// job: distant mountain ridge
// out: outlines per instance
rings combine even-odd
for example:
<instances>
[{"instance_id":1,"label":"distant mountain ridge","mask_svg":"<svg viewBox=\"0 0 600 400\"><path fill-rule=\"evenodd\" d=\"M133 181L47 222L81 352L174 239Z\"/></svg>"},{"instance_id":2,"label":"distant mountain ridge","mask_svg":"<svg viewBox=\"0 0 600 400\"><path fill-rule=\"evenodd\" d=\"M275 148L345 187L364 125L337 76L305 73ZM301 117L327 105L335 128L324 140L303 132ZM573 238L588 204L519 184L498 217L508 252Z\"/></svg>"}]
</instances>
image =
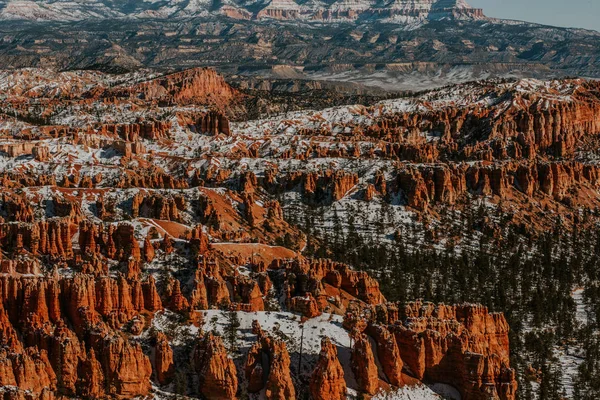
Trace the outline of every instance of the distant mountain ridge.
<instances>
[{"instance_id":1,"label":"distant mountain ridge","mask_svg":"<svg viewBox=\"0 0 600 400\"><path fill-rule=\"evenodd\" d=\"M91 69L117 73L147 68L163 72L171 72L193 67L212 67L227 75L255 78L352 82L388 90L420 90L455 83L496 77L521 78L600 77L600 33L591 30L562 28L486 17L483 10L472 7L463 0L101 0L0 0L0 63L3 69L30 67L64 70Z\"/></svg>"},{"instance_id":2,"label":"distant mountain ridge","mask_svg":"<svg viewBox=\"0 0 600 400\"><path fill-rule=\"evenodd\" d=\"M484 19L483 10L471 7L465 0L337 0L331 1L309 0L166 0L149 1L139 0L120 1L112 0L43 0L39 1L25 0L5 0L0 2L0 18L7 20L63 21L80 21L94 19L137 18L141 19L164 18L185 18L218 15L235 19L254 20L266 19L320 21L330 21L374 19L400 23L416 23L429 20L452 19Z\"/></svg>"}]
</instances>

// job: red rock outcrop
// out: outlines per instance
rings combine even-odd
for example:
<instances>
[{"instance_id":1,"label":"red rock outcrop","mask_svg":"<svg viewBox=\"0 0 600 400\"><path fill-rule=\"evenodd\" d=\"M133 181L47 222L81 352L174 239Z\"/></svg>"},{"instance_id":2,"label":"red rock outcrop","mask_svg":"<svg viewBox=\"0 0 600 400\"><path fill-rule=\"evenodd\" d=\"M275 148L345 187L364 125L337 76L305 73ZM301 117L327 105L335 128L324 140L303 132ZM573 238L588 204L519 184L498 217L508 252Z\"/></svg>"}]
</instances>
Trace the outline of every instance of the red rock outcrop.
<instances>
[{"instance_id":1,"label":"red rock outcrop","mask_svg":"<svg viewBox=\"0 0 600 400\"><path fill-rule=\"evenodd\" d=\"M167 254L168 254L172 253L174 249L173 246L173 239L167 234L166 233L160 245L160 249Z\"/></svg>"},{"instance_id":2,"label":"red rock outcrop","mask_svg":"<svg viewBox=\"0 0 600 400\"><path fill-rule=\"evenodd\" d=\"M56 323L64 319L68 319L80 333L87 328L87 318L97 319L97 315L103 317L113 325L119 325L129 320L139 311L144 309L145 304L153 304L151 297L145 298L144 293L152 294L152 290L144 291L141 284L135 281L129 282L121 275L116 279L105 277L96 277L77 273L73 278L58 279L57 277L42 278L16 277L4 276L0 277L0 298L4 303L4 307L10 311L9 316L12 321L20 321L23 326L40 326L48 322ZM17 313L20 308L21 312Z\"/></svg>"},{"instance_id":3,"label":"red rock outcrop","mask_svg":"<svg viewBox=\"0 0 600 400\"><path fill-rule=\"evenodd\" d=\"M170 133L171 123L164 121L159 121L149 120L138 123L126 124L103 124L96 127L96 131L99 135L108 136L114 138L120 138L127 142L137 142L141 138L156 140L169 137Z\"/></svg>"},{"instance_id":4,"label":"red rock outcrop","mask_svg":"<svg viewBox=\"0 0 600 400\"><path fill-rule=\"evenodd\" d=\"M502 314L489 314L486 307L469 305L461 306L450 306L415 303L407 306L403 313L406 319L404 323L397 323L389 327L393 332L401 352L402 359L419 380L425 378L435 381L448 383L458 388L464 398L480 399L490 395L503 400L515 399L516 389L515 372L509 368L508 326Z\"/></svg>"},{"instance_id":5,"label":"red rock outcrop","mask_svg":"<svg viewBox=\"0 0 600 400\"><path fill-rule=\"evenodd\" d=\"M39 393L48 388L70 396L102 397L106 394L120 399L146 395L150 389L151 366L140 345L125 338L113 330L132 318L148 304L152 304L151 300L145 302L142 287L138 281L129 282L121 275L116 279L80 274L76 274L73 278L0 276L0 328L4 344L8 344L18 357L7 353L3 364L1 378L7 382L15 380L21 389ZM9 367L14 371L12 375L8 373Z\"/></svg>"},{"instance_id":6,"label":"red rock outcrop","mask_svg":"<svg viewBox=\"0 0 600 400\"><path fill-rule=\"evenodd\" d=\"M345 400L347 397L347 389L344 377L344 372L338 358L338 351L329 338L323 338L321 342L321 350L317 364L311 378L310 385L310 391L311 395L314 400Z\"/></svg>"},{"instance_id":7,"label":"red rock outcrop","mask_svg":"<svg viewBox=\"0 0 600 400\"><path fill-rule=\"evenodd\" d=\"M357 382L359 391L373 396L377 391L379 387L378 371L377 368L371 345L367 336L362 334L359 334L354 337L354 343L352 351L351 364L354 375Z\"/></svg>"},{"instance_id":8,"label":"red rock outcrop","mask_svg":"<svg viewBox=\"0 0 600 400\"><path fill-rule=\"evenodd\" d=\"M32 150L31 148L31 153L35 159L36 161L43 162L47 162L50 157L50 150L45 146L35 146Z\"/></svg>"},{"instance_id":9,"label":"red rock outcrop","mask_svg":"<svg viewBox=\"0 0 600 400\"><path fill-rule=\"evenodd\" d=\"M109 227L108 234L109 238L106 244L107 253L110 258L126 261L131 257L133 260L140 261L141 259L141 252L139 243L135 237L133 225L123 223L116 226L112 225Z\"/></svg>"},{"instance_id":10,"label":"red rock outcrop","mask_svg":"<svg viewBox=\"0 0 600 400\"><path fill-rule=\"evenodd\" d=\"M78 394L83 397L90 398L101 398L105 396L105 381L102 366L96 357L94 349L91 349L87 357L81 361L78 367L78 380L77 382Z\"/></svg>"},{"instance_id":11,"label":"red rock outcrop","mask_svg":"<svg viewBox=\"0 0 600 400\"><path fill-rule=\"evenodd\" d=\"M285 269L289 273L299 276L303 276L302 284L289 287L289 306L295 305L299 312L306 312L310 315L317 316L317 311L314 307L314 302L306 296L306 292L316 299L320 312L326 307L328 296L324 287L324 283L343 290L349 295L357 298L368 304L378 304L386 301L380 291L378 282L364 272L352 270L348 265L325 259L312 259L303 261L291 260L286 261L276 260L271 264L270 269ZM297 300L292 300L298 296L300 296Z\"/></svg>"},{"instance_id":12,"label":"red rock outcrop","mask_svg":"<svg viewBox=\"0 0 600 400\"><path fill-rule=\"evenodd\" d=\"M162 332L158 332L156 338L154 365L156 378L160 384L164 384L169 383L173 376L175 369L173 361L173 352L166 336Z\"/></svg>"},{"instance_id":13,"label":"red rock outcrop","mask_svg":"<svg viewBox=\"0 0 600 400\"><path fill-rule=\"evenodd\" d=\"M204 277L201 271L197 270L194 282L194 288L190 300L190 308L195 309L204 310L209 308L208 297L207 291L204 282Z\"/></svg>"},{"instance_id":14,"label":"red rock outcrop","mask_svg":"<svg viewBox=\"0 0 600 400\"><path fill-rule=\"evenodd\" d=\"M364 200L367 201L372 201L375 196L375 186L371 184L368 184L365 190L364 196Z\"/></svg>"},{"instance_id":15,"label":"red rock outcrop","mask_svg":"<svg viewBox=\"0 0 600 400\"><path fill-rule=\"evenodd\" d=\"M41 254L63 259L72 257L73 253L71 237L71 218L41 221L33 224L20 224L2 225L3 236L0 240L0 242L4 248L14 249L17 252L26 250L35 255Z\"/></svg>"},{"instance_id":16,"label":"red rock outcrop","mask_svg":"<svg viewBox=\"0 0 600 400\"><path fill-rule=\"evenodd\" d=\"M6 211L7 216L9 221L33 222L34 217L32 208L27 200L23 197L12 194L2 193L2 203Z\"/></svg>"},{"instance_id":17,"label":"red rock outcrop","mask_svg":"<svg viewBox=\"0 0 600 400\"><path fill-rule=\"evenodd\" d=\"M336 171L331 170L327 170L321 173L312 172L304 173L299 171L288 174L281 179L286 188L291 189L297 185L301 185L303 195L307 199L314 202L333 201L341 200L352 188L358 184L358 175L353 173L349 173L340 170Z\"/></svg>"},{"instance_id":18,"label":"red rock outcrop","mask_svg":"<svg viewBox=\"0 0 600 400\"><path fill-rule=\"evenodd\" d=\"M300 297L301 296L293 297L291 300L290 309L297 312L301 313L304 317L309 318L313 318L318 316L322 314L319 308L319 306L315 298L309 293L307 293L306 296Z\"/></svg>"},{"instance_id":19,"label":"red rock outcrop","mask_svg":"<svg viewBox=\"0 0 600 400\"><path fill-rule=\"evenodd\" d=\"M519 191L530 197L540 197L547 195L558 201L562 201L569 196L569 191L573 189L577 192L584 192L586 188L599 188L598 170L596 166L574 162L508 162L489 165L479 164L456 166L421 166L417 167L407 166L400 170L394 182L395 190L403 194L409 206L426 212L430 205L435 203L451 205L467 193L480 196L497 196L502 199L512 197Z\"/></svg>"},{"instance_id":20,"label":"red rock outcrop","mask_svg":"<svg viewBox=\"0 0 600 400\"><path fill-rule=\"evenodd\" d=\"M165 299L169 309L176 312L183 312L189 310L189 304L187 300L183 295L181 291L180 284L179 280L172 278L167 287Z\"/></svg>"},{"instance_id":21,"label":"red rock outcrop","mask_svg":"<svg viewBox=\"0 0 600 400\"><path fill-rule=\"evenodd\" d=\"M80 250L82 254L96 254L100 252L100 243L97 242L100 241L100 236L96 225L87 221L82 221L79 226L79 244Z\"/></svg>"},{"instance_id":22,"label":"red rock outcrop","mask_svg":"<svg viewBox=\"0 0 600 400\"><path fill-rule=\"evenodd\" d=\"M153 245L149 237L150 236L147 236L144 242L143 253L143 257L145 262L152 262L155 256L155 250Z\"/></svg>"},{"instance_id":23,"label":"red rock outcrop","mask_svg":"<svg viewBox=\"0 0 600 400\"><path fill-rule=\"evenodd\" d=\"M30 347L19 353L8 351L5 349L0 350L0 359L2 359L0 370L1 372L0 377L2 386L17 386L20 390L29 391L36 393L41 393L45 389L56 390L57 384L56 374L52 368L45 349L40 351L34 348Z\"/></svg>"},{"instance_id":24,"label":"red rock outcrop","mask_svg":"<svg viewBox=\"0 0 600 400\"><path fill-rule=\"evenodd\" d=\"M137 343L133 344L118 335L104 339L99 353L101 356L101 363L104 367L106 383L108 388L108 393L119 398L125 399L149 394L151 388L150 379L152 371L150 360L143 353L141 346Z\"/></svg>"},{"instance_id":25,"label":"red rock outcrop","mask_svg":"<svg viewBox=\"0 0 600 400\"><path fill-rule=\"evenodd\" d=\"M229 105L233 100L241 95L225 82L224 78L211 69L205 68L195 68L151 80L132 87L132 93L136 94L141 93L144 100L149 101L155 100L165 104L175 104L179 105L196 104L210 105L222 107Z\"/></svg>"},{"instance_id":26,"label":"red rock outcrop","mask_svg":"<svg viewBox=\"0 0 600 400\"><path fill-rule=\"evenodd\" d=\"M131 171L131 173L121 177L115 186L118 188L137 188L160 189L179 189L188 187L187 179L177 178L156 167L153 167L148 170L136 171Z\"/></svg>"},{"instance_id":27,"label":"red rock outcrop","mask_svg":"<svg viewBox=\"0 0 600 400\"><path fill-rule=\"evenodd\" d=\"M200 384L198 389L202 395L209 400L225 400L236 399L236 394L238 387L238 380L235 366L232 359L228 357L221 338L210 333L199 339L193 356L195 365L197 369Z\"/></svg>"},{"instance_id":28,"label":"red rock outcrop","mask_svg":"<svg viewBox=\"0 0 600 400\"><path fill-rule=\"evenodd\" d=\"M259 331L258 341L252 347L248 355L245 367L245 375L249 382L248 387L249 393L256 393L265 388L265 397L270 400L287 399L296 399L296 393L291 376L290 359L285 343L281 340L272 338ZM263 365L264 360L268 360L268 365ZM267 376L264 375L268 372Z\"/></svg>"},{"instance_id":29,"label":"red rock outcrop","mask_svg":"<svg viewBox=\"0 0 600 400\"><path fill-rule=\"evenodd\" d=\"M156 289L155 280L153 276L149 276L148 280L142 284L143 295L144 299L144 308L149 311L152 312L160 310L163 308L161 298Z\"/></svg>"},{"instance_id":30,"label":"red rock outcrop","mask_svg":"<svg viewBox=\"0 0 600 400\"><path fill-rule=\"evenodd\" d=\"M211 111L201 115L190 125L192 128L200 133L213 135L217 135L221 133L226 135L230 135L231 133L228 119L221 112L215 111Z\"/></svg>"},{"instance_id":31,"label":"red rock outcrop","mask_svg":"<svg viewBox=\"0 0 600 400\"><path fill-rule=\"evenodd\" d=\"M379 325L370 325L367 330L369 335L375 340L378 359L384 373L391 385L396 386L401 386L405 383L402 374L403 364L398 346L394 337L386 327Z\"/></svg>"},{"instance_id":32,"label":"red rock outcrop","mask_svg":"<svg viewBox=\"0 0 600 400\"><path fill-rule=\"evenodd\" d=\"M132 204L132 216L135 218L139 217L152 218L163 220L176 221L180 220L179 210L185 208L185 200L183 196L167 197L157 194L150 194L140 192L133 197Z\"/></svg>"},{"instance_id":33,"label":"red rock outcrop","mask_svg":"<svg viewBox=\"0 0 600 400\"><path fill-rule=\"evenodd\" d=\"M286 399L293 400L296 398L296 394L291 377L290 360L285 343L280 340L273 339L265 336L262 340L268 342L262 346L267 347L269 352L270 365L265 388L265 397L269 400Z\"/></svg>"},{"instance_id":34,"label":"red rock outcrop","mask_svg":"<svg viewBox=\"0 0 600 400\"><path fill-rule=\"evenodd\" d=\"M237 276L227 279L231 285L234 299L238 299L240 303L239 304L242 309L249 312L264 311L265 307L263 298L263 294L259 286L259 283L255 280Z\"/></svg>"},{"instance_id":35,"label":"red rock outcrop","mask_svg":"<svg viewBox=\"0 0 600 400\"><path fill-rule=\"evenodd\" d=\"M251 348L248 353L244 370L246 379L248 383L247 391L251 393L258 393L265 387L265 370L262 364L262 344L259 339Z\"/></svg>"},{"instance_id":36,"label":"red rock outcrop","mask_svg":"<svg viewBox=\"0 0 600 400\"><path fill-rule=\"evenodd\" d=\"M208 239L201 225L197 225L195 229L192 230L190 241L190 248L193 250L194 254L199 255L206 254L209 248L209 244Z\"/></svg>"},{"instance_id":37,"label":"red rock outcrop","mask_svg":"<svg viewBox=\"0 0 600 400\"><path fill-rule=\"evenodd\" d=\"M49 357L52 367L56 374L58 383L57 385L60 392L73 397L77 393L78 369L78 365L81 360L86 358L85 348L73 331L60 324L48 338L48 347Z\"/></svg>"},{"instance_id":38,"label":"red rock outcrop","mask_svg":"<svg viewBox=\"0 0 600 400\"><path fill-rule=\"evenodd\" d=\"M600 207L600 169L585 156L596 147L600 131L598 83L549 83L552 94L520 89L509 82L468 84L459 88L488 100L477 102L448 99L443 89L410 100L401 107L383 104L337 110L353 118L329 118L321 112L263 124L228 124L243 96L212 71L197 69L132 83L106 79L92 87L96 72L77 84L62 82L59 93L45 97L36 90L6 101L8 110L21 117L49 119L59 110L77 111L77 126L23 125L21 130L1 130L3 150L17 167L0 173L4 191L0 198L0 385L13 387L0 398L127 398L149 396L151 378L166 391L174 377L174 350L161 330L163 318L203 326L203 310L211 308L256 312L269 308L272 293L285 295L285 310L300 312L304 320L326 313L345 314L343 325L355 339L351 367L362 394L371 395L381 387L404 385L402 369L420 379L451 384L467 399L480 400L490 396L505 400L514 400L517 381L509 364L508 329L504 318L477 306L389 305L372 276L331 260L306 258L297 251L314 240L284 220L293 211L286 192L297 192L305 206L324 206L342 200L372 202L367 206L408 205L419 223L448 217L447 208L462 212L470 200L512 204L515 214L511 221L526 229L544 224L524 211L530 204L542 215ZM287 346L253 324L252 331L259 337L248 356L245 371L250 393L264 392L267 399L294 399L296 394ZM214 399L234 399L238 390L238 374L219 337L210 334L201 337L192 356L199 383L190 395ZM344 399L347 389L336 347L326 338L309 386L314 399ZM98 109L114 107L115 123L92 122ZM282 19L294 13L270 8L260 14ZM426 230L436 240L440 233Z\"/></svg>"}]
</instances>

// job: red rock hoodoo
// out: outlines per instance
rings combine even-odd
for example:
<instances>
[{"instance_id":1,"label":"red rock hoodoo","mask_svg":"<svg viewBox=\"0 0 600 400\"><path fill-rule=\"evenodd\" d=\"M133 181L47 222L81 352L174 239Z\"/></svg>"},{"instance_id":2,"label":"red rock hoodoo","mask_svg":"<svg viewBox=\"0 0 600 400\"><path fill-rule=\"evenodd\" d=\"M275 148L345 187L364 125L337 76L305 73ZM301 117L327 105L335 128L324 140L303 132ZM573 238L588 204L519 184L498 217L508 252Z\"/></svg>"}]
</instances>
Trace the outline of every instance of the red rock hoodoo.
<instances>
[{"instance_id":1,"label":"red rock hoodoo","mask_svg":"<svg viewBox=\"0 0 600 400\"><path fill-rule=\"evenodd\" d=\"M317 364L312 376L310 384L310 392L314 400L345 400L347 392L346 383L344 377L344 372L338 358L338 351L329 338L323 338L321 345L321 350Z\"/></svg>"}]
</instances>

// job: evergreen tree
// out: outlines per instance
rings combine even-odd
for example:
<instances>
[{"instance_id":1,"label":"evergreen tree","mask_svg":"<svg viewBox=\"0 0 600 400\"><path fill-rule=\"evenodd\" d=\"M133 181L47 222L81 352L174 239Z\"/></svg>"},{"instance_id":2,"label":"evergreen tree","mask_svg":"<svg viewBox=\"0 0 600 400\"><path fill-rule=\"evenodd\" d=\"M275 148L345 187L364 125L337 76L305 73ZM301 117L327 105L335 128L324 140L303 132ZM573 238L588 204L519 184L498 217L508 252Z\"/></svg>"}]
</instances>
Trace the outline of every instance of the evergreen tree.
<instances>
[{"instance_id":1,"label":"evergreen tree","mask_svg":"<svg viewBox=\"0 0 600 400\"><path fill-rule=\"evenodd\" d=\"M225 313L226 322L224 336L225 340L228 345L228 350L232 353L238 351L238 331L240 324L238 313L232 309L231 309Z\"/></svg>"}]
</instances>

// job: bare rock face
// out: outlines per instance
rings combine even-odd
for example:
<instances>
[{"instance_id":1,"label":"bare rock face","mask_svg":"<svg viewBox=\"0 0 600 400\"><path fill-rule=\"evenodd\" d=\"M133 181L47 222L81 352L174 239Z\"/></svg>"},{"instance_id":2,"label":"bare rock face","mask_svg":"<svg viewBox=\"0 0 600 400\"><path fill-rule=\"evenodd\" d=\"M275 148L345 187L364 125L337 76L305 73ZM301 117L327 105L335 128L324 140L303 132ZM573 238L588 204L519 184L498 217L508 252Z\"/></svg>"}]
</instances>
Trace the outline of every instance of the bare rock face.
<instances>
[{"instance_id":1,"label":"bare rock face","mask_svg":"<svg viewBox=\"0 0 600 400\"><path fill-rule=\"evenodd\" d=\"M152 371L150 360L143 353L141 346L138 344L132 344L118 335L105 339L101 351L103 364L106 372L105 377L110 394L122 399L149 394L151 388L150 379Z\"/></svg>"},{"instance_id":2,"label":"bare rock face","mask_svg":"<svg viewBox=\"0 0 600 400\"><path fill-rule=\"evenodd\" d=\"M235 98L239 96L238 92L229 86L221 76L211 69L205 68L196 68L169 75L142 83L133 88L133 92L142 93L145 100L152 100L167 104L174 104L183 105L196 103L223 107L229 105Z\"/></svg>"},{"instance_id":3,"label":"bare rock face","mask_svg":"<svg viewBox=\"0 0 600 400\"><path fill-rule=\"evenodd\" d=\"M391 327L401 352L402 359L418 379L426 378L451 384L458 388L465 398L484 398L489 395L504 400L511 400L515 398L516 388L515 373L509 366L508 326L503 315L488 313L487 308L480 306L450 306L415 303L407 305L403 312L407 321L403 324L397 323Z\"/></svg>"},{"instance_id":4,"label":"bare rock face","mask_svg":"<svg viewBox=\"0 0 600 400\"><path fill-rule=\"evenodd\" d=\"M122 275L117 279L78 274L74 278L0 276L0 323L3 333L3 343L10 345L11 350L4 359L1 376L5 385L15 380L21 389L41 393L47 389L71 396L101 397L107 395L119 398L130 398L149 394L151 368L149 359L144 354L140 345L125 338L110 327L119 327L143 308L145 303L140 282L127 282ZM15 334L18 330L21 340ZM36 377L33 381L26 377Z\"/></svg>"},{"instance_id":5,"label":"bare rock face","mask_svg":"<svg viewBox=\"0 0 600 400\"><path fill-rule=\"evenodd\" d=\"M190 246L195 254L206 254L208 250L209 246L208 239L206 235L202 230L202 226L198 225L195 229L192 230L190 242Z\"/></svg>"},{"instance_id":6,"label":"bare rock face","mask_svg":"<svg viewBox=\"0 0 600 400\"><path fill-rule=\"evenodd\" d=\"M166 292L166 301L169 305L170 309L177 312L183 312L189 310L189 304L186 298L182 294L179 280L175 279L171 279L168 285Z\"/></svg>"},{"instance_id":7,"label":"bare rock face","mask_svg":"<svg viewBox=\"0 0 600 400\"><path fill-rule=\"evenodd\" d=\"M79 360L86 358L85 348L76 336L74 332L63 326L58 325L49 338L49 358L54 371L56 371L59 391L68 395L73 396L77 393L78 366Z\"/></svg>"},{"instance_id":8,"label":"bare rock face","mask_svg":"<svg viewBox=\"0 0 600 400\"><path fill-rule=\"evenodd\" d=\"M464 1L446 0L441 2L432 0L416 2L405 0L397 1L393 7L384 7L371 2L367 8L365 3L352 3L335 5L327 3L315 5L314 7L302 7L294 1L277 0L272 2L253 6L245 4L220 4L213 8L197 6L192 8L186 4L172 3L147 4L142 3L133 8L129 8L121 4L76 3L67 7L50 3L36 8L30 5L10 2L3 4L3 10L9 18L24 20L51 21L71 20L79 23L94 18L102 22L120 18L132 19L137 18L148 24L154 22L164 15L169 15L176 22L191 18L206 16L212 19L224 15L233 20L268 20L275 25L275 21L316 21L324 25L332 25L341 20L350 23L360 18L376 20L394 18L412 24L441 19L450 20L466 20L485 19L482 9L474 8ZM76 93L81 88L71 88L67 93ZM218 53L215 58L220 59L226 53ZM240 53L237 57L243 57Z\"/></svg>"},{"instance_id":9,"label":"bare rock face","mask_svg":"<svg viewBox=\"0 0 600 400\"><path fill-rule=\"evenodd\" d=\"M238 387L238 380L235 366L232 359L229 358L221 338L210 333L199 339L194 355L194 362L198 372L200 385L199 390L204 397L210 400L221 400L236 399L236 394Z\"/></svg>"},{"instance_id":10,"label":"bare rock face","mask_svg":"<svg viewBox=\"0 0 600 400\"><path fill-rule=\"evenodd\" d=\"M133 146L140 145L139 139L143 138L147 139L156 140L169 137L170 133L171 123L166 121L160 121L148 120L140 123L122 124L103 124L96 129L100 135L107 136L116 139L122 139L122 142Z\"/></svg>"},{"instance_id":11,"label":"bare rock face","mask_svg":"<svg viewBox=\"0 0 600 400\"><path fill-rule=\"evenodd\" d=\"M79 244L81 251L84 255L88 255L98 254L100 251L100 243L96 243L100 238L97 226L94 224L86 221L82 221L79 226Z\"/></svg>"},{"instance_id":12,"label":"bare rock face","mask_svg":"<svg viewBox=\"0 0 600 400\"><path fill-rule=\"evenodd\" d=\"M8 385L17 386L20 390L29 391L36 393L41 393L46 387L50 390L56 390L57 382L56 376L50 364L46 350L39 351L34 348L28 348L23 352L19 353L9 352L2 350L3 368L2 366L1 385Z\"/></svg>"},{"instance_id":13,"label":"bare rock face","mask_svg":"<svg viewBox=\"0 0 600 400\"><path fill-rule=\"evenodd\" d=\"M26 199L20 196L14 194L2 193L2 201L6 209L9 220L15 221L28 222L33 222L33 211Z\"/></svg>"},{"instance_id":14,"label":"bare rock face","mask_svg":"<svg viewBox=\"0 0 600 400\"><path fill-rule=\"evenodd\" d=\"M155 256L155 250L153 245L149 237L146 237L145 242L144 240L143 255L144 261L149 263L150 261L151 263Z\"/></svg>"},{"instance_id":15,"label":"bare rock face","mask_svg":"<svg viewBox=\"0 0 600 400\"><path fill-rule=\"evenodd\" d=\"M278 339L274 339L264 334L257 329L259 335L258 342L253 345L248 355L245 367L245 375L249 382L247 390L251 393L258 393L265 388L265 397L270 400L296 399L296 392L291 378L290 359L285 343ZM262 364L267 360L267 365Z\"/></svg>"},{"instance_id":16,"label":"bare rock face","mask_svg":"<svg viewBox=\"0 0 600 400\"><path fill-rule=\"evenodd\" d=\"M201 310L210 308L209 307L207 290L204 281L204 276L201 271L197 270L195 274L194 287L190 300L190 307L193 309L199 309Z\"/></svg>"},{"instance_id":17,"label":"bare rock face","mask_svg":"<svg viewBox=\"0 0 600 400\"><path fill-rule=\"evenodd\" d=\"M551 162L529 161L512 161L499 164L474 164L470 166L434 166L408 166L399 170L392 186L394 191L405 196L408 206L421 211L427 211L436 204L454 205L458 199L467 194L479 196L494 196L501 199L513 198L519 192L531 198L542 198L547 195L557 201L562 202L569 198L569 191L576 193L589 187L598 188L598 171L597 166L574 162L555 161Z\"/></svg>"},{"instance_id":18,"label":"bare rock face","mask_svg":"<svg viewBox=\"0 0 600 400\"><path fill-rule=\"evenodd\" d=\"M404 383L402 375L403 362L401 358L398 346L394 337L386 327L379 325L370 325L367 330L369 335L376 341L376 349L379 361L381 365L382 369L390 384L394 386L402 386Z\"/></svg>"},{"instance_id":19,"label":"bare rock face","mask_svg":"<svg viewBox=\"0 0 600 400\"><path fill-rule=\"evenodd\" d=\"M115 229L112 225L109 230L110 239L112 243L108 245L108 251L109 257L121 260L126 260L131 258L137 261L141 260L141 252L139 244L134 235L134 227L129 224L119 224Z\"/></svg>"},{"instance_id":20,"label":"bare rock face","mask_svg":"<svg viewBox=\"0 0 600 400\"><path fill-rule=\"evenodd\" d=\"M257 281L246 277L235 276L227 278L228 283L231 285L234 298L240 301L234 305L237 308L249 312L264 311L264 305L263 294Z\"/></svg>"},{"instance_id":21,"label":"bare rock face","mask_svg":"<svg viewBox=\"0 0 600 400\"><path fill-rule=\"evenodd\" d=\"M285 343L283 341L265 337L263 340L266 346L269 350L270 362L269 374L266 381L265 394L266 398L270 400L296 399L295 389L291 378L290 359Z\"/></svg>"},{"instance_id":22,"label":"bare rock face","mask_svg":"<svg viewBox=\"0 0 600 400\"><path fill-rule=\"evenodd\" d=\"M160 245L161 250L168 254L172 253L174 249L173 246L173 241L171 237L167 234L163 237L163 239Z\"/></svg>"},{"instance_id":23,"label":"bare rock face","mask_svg":"<svg viewBox=\"0 0 600 400\"><path fill-rule=\"evenodd\" d=\"M301 313L305 317L310 319L318 316L322 314L320 310L317 302L315 298L309 293L307 293L306 296L300 297L300 296L292 298L290 308L295 311Z\"/></svg>"},{"instance_id":24,"label":"bare rock face","mask_svg":"<svg viewBox=\"0 0 600 400\"><path fill-rule=\"evenodd\" d=\"M303 196L313 202L337 201L343 198L358 182L358 175L353 173L348 173L344 171L339 171L327 170L321 173L310 172L308 173L296 172L289 174L283 178L287 187L292 187L301 184Z\"/></svg>"},{"instance_id":25,"label":"bare rock face","mask_svg":"<svg viewBox=\"0 0 600 400\"><path fill-rule=\"evenodd\" d=\"M385 299L379 289L379 283L365 272L353 271L347 266L337 269L341 276L341 287L349 293L369 304L378 304L384 302Z\"/></svg>"},{"instance_id":26,"label":"bare rock face","mask_svg":"<svg viewBox=\"0 0 600 400\"><path fill-rule=\"evenodd\" d=\"M154 364L156 378L160 384L165 384L169 383L173 376L175 369L173 361L173 352L166 336L161 331L157 335L156 340Z\"/></svg>"},{"instance_id":27,"label":"bare rock face","mask_svg":"<svg viewBox=\"0 0 600 400\"><path fill-rule=\"evenodd\" d=\"M73 219L79 218L81 211L77 203L67 200L63 198L57 198L59 197L53 199L52 204L52 211L53 215L60 217L70 217Z\"/></svg>"},{"instance_id":28,"label":"bare rock face","mask_svg":"<svg viewBox=\"0 0 600 400\"><path fill-rule=\"evenodd\" d=\"M57 259L64 259L72 257L73 253L71 238L71 218L46 220L37 223L28 225L22 224L6 225L2 225L3 235L1 242L4 248L14 249L16 252L26 250L36 255L47 255Z\"/></svg>"},{"instance_id":29,"label":"bare rock face","mask_svg":"<svg viewBox=\"0 0 600 400\"><path fill-rule=\"evenodd\" d=\"M354 375L358 385L358 389L362 392L373 396L377 391L379 387L378 371L377 368L371 345L367 336L363 334L358 334L354 339L354 345L352 351L351 364Z\"/></svg>"},{"instance_id":30,"label":"bare rock face","mask_svg":"<svg viewBox=\"0 0 600 400\"><path fill-rule=\"evenodd\" d=\"M264 388L265 382L265 371L262 364L262 343L258 340L251 348L248 354L245 366L245 376L248 383L248 391L251 393L258 393Z\"/></svg>"},{"instance_id":31,"label":"bare rock face","mask_svg":"<svg viewBox=\"0 0 600 400\"><path fill-rule=\"evenodd\" d=\"M365 190L364 196L364 200L367 201L372 201L375 196L376 190L374 185L370 184L368 184Z\"/></svg>"},{"instance_id":32,"label":"bare rock face","mask_svg":"<svg viewBox=\"0 0 600 400\"><path fill-rule=\"evenodd\" d=\"M311 378L310 387L310 393L314 400L345 400L347 392L346 383L344 377L344 372L338 358L337 350L329 338L323 338L321 344L321 350L317 364Z\"/></svg>"},{"instance_id":33,"label":"bare rock face","mask_svg":"<svg viewBox=\"0 0 600 400\"><path fill-rule=\"evenodd\" d=\"M284 260L274 261L270 267L274 269L284 269L286 273L302 277L298 283L288 287L289 303L290 308L302 313L306 317L315 317L326 307L328 300L324 284L340 289L368 304L378 304L386 301L379 288L379 283L364 272L352 270L348 265L331 261L327 259L313 259L304 261L292 260ZM315 299L319 309L314 306Z\"/></svg>"},{"instance_id":34,"label":"bare rock face","mask_svg":"<svg viewBox=\"0 0 600 400\"><path fill-rule=\"evenodd\" d=\"M190 121L188 125L194 130L200 133L217 136L221 133L229 136L231 133L229 123L229 121L225 115L217 111L210 111L201 115Z\"/></svg>"},{"instance_id":35,"label":"bare rock face","mask_svg":"<svg viewBox=\"0 0 600 400\"><path fill-rule=\"evenodd\" d=\"M92 348L87 356L88 357L81 361L78 367L78 381L77 386L79 395L83 397L92 398L101 398L105 396L105 381L102 366L96 358L94 350Z\"/></svg>"},{"instance_id":36,"label":"bare rock face","mask_svg":"<svg viewBox=\"0 0 600 400\"><path fill-rule=\"evenodd\" d=\"M180 208L185 208L185 200L181 197L166 197L161 195L155 194L142 193L140 192L133 197L132 204L132 215L135 217L156 218L161 220L176 221L180 220Z\"/></svg>"},{"instance_id":37,"label":"bare rock face","mask_svg":"<svg viewBox=\"0 0 600 400\"><path fill-rule=\"evenodd\" d=\"M44 146L34 146L32 150L32 154L36 160L36 161L43 162L48 161L50 152L49 151L48 147Z\"/></svg>"},{"instance_id":38,"label":"bare rock face","mask_svg":"<svg viewBox=\"0 0 600 400\"><path fill-rule=\"evenodd\" d=\"M350 175L341 175L337 174L339 175L334 176L333 181L334 186L332 195L335 202L343 198L350 190L353 187L358 183L358 176L354 174Z\"/></svg>"},{"instance_id":39,"label":"bare rock face","mask_svg":"<svg viewBox=\"0 0 600 400\"><path fill-rule=\"evenodd\" d=\"M155 283L155 279L151 274L147 281L142 284L142 288L144 300L144 308L151 312L162 310L163 308L162 302L160 296L157 291Z\"/></svg>"}]
</instances>

